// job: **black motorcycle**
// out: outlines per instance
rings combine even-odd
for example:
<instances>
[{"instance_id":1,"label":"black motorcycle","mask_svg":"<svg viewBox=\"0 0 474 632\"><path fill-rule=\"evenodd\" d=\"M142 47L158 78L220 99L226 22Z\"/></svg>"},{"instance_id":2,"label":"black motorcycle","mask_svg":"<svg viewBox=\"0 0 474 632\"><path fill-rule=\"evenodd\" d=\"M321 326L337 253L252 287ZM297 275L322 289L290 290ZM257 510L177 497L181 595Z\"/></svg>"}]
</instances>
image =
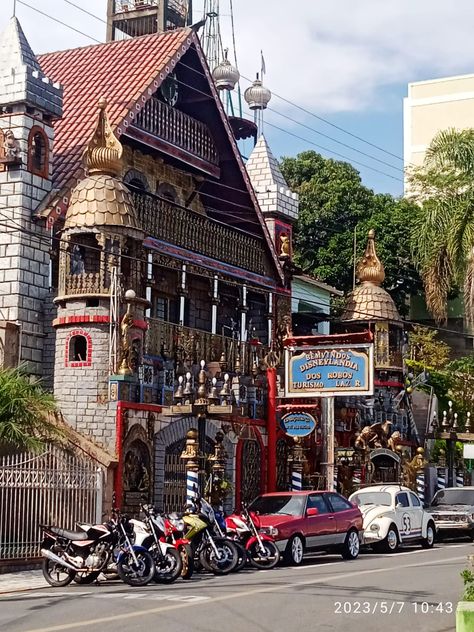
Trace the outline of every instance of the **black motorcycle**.
<instances>
[{"instance_id":1,"label":"black motorcycle","mask_svg":"<svg viewBox=\"0 0 474 632\"><path fill-rule=\"evenodd\" d=\"M143 586L149 583L154 576L155 570L153 559L149 552L143 547L132 545L130 537L133 533L133 527L127 517L115 510L111 520L104 524L90 525L80 525L80 531L72 531L52 526L40 525L44 533L41 549L41 553L44 558L42 568L45 579L53 587L64 587L78 577L82 580L78 583L88 583L95 580L102 573L106 573L112 568L124 582L132 586Z\"/></svg>"}]
</instances>

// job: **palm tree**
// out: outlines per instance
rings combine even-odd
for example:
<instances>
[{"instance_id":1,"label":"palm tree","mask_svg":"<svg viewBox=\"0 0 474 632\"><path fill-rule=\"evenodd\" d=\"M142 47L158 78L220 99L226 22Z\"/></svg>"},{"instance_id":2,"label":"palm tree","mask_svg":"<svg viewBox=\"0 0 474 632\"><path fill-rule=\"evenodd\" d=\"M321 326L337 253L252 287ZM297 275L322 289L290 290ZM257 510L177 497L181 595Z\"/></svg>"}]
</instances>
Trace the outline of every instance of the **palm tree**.
<instances>
[{"instance_id":1,"label":"palm tree","mask_svg":"<svg viewBox=\"0 0 474 632\"><path fill-rule=\"evenodd\" d=\"M423 166L414 170L410 177L411 186L420 205L412 233L413 254L423 280L428 308L437 322L447 321L447 299L451 289L463 289L466 326L472 329L474 322L474 129L457 130L450 129L437 133L428 149Z\"/></svg>"},{"instance_id":2,"label":"palm tree","mask_svg":"<svg viewBox=\"0 0 474 632\"><path fill-rule=\"evenodd\" d=\"M0 370L0 446L7 448L37 450L41 448L46 440L59 437L61 432L54 422L52 415L56 410L54 398L41 387L39 379L29 376L25 371L23 367Z\"/></svg>"}]
</instances>

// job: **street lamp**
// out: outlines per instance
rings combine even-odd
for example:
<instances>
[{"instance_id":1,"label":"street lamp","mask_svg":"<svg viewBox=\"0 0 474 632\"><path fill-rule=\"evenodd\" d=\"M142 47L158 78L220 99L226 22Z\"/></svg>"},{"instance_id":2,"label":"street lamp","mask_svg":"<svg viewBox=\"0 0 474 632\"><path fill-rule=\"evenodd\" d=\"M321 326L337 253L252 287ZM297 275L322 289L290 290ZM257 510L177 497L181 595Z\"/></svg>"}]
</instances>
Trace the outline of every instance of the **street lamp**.
<instances>
[{"instance_id":1,"label":"street lamp","mask_svg":"<svg viewBox=\"0 0 474 632\"><path fill-rule=\"evenodd\" d=\"M443 411L443 416L441 426L439 426L436 411L433 415L431 426L433 438L446 440L446 451L448 476L447 485L451 487L456 485L456 477L455 473L456 459L456 442L459 441L463 443L472 442L474 438L470 411L466 415L466 420L463 428L460 426L458 413L453 411L453 401L448 401L448 410Z\"/></svg>"}]
</instances>

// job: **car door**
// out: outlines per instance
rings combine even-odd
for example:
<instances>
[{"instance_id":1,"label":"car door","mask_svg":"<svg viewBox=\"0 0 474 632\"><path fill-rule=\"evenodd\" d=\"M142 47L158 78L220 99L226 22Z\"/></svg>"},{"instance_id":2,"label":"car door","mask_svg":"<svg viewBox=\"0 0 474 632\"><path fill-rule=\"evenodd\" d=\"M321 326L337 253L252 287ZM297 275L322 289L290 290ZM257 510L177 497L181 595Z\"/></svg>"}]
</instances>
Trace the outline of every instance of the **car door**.
<instances>
[{"instance_id":1,"label":"car door","mask_svg":"<svg viewBox=\"0 0 474 632\"><path fill-rule=\"evenodd\" d=\"M334 544L340 544L344 542L347 533L354 523L354 515L355 511L351 503L342 496L336 493L329 493L324 496L328 501L334 513L336 524L336 529L333 541Z\"/></svg>"},{"instance_id":2,"label":"car door","mask_svg":"<svg viewBox=\"0 0 474 632\"><path fill-rule=\"evenodd\" d=\"M306 543L308 548L321 548L333 544L336 531L336 523L335 516L325 499L323 494L319 493L309 494L307 502L305 523L305 529ZM311 508L317 509L317 514L312 516L308 516L307 511Z\"/></svg>"},{"instance_id":3,"label":"car door","mask_svg":"<svg viewBox=\"0 0 474 632\"><path fill-rule=\"evenodd\" d=\"M417 536L414 535L413 514L413 509L410 503L408 492L405 491L401 491L396 493L395 502L395 514L397 526L401 541L408 541Z\"/></svg>"},{"instance_id":4,"label":"car door","mask_svg":"<svg viewBox=\"0 0 474 632\"><path fill-rule=\"evenodd\" d=\"M411 505L411 510L413 533L413 538L422 538L423 516L424 510L421 501L415 493L411 492L409 494Z\"/></svg>"}]
</instances>

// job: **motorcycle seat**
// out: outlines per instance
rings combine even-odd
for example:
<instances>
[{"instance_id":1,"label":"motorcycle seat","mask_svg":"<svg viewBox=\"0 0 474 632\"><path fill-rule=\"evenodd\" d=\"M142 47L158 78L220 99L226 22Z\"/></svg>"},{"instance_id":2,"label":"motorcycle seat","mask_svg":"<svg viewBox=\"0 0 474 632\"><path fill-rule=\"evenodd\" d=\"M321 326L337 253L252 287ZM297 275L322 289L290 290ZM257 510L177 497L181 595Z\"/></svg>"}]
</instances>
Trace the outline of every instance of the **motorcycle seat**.
<instances>
[{"instance_id":1,"label":"motorcycle seat","mask_svg":"<svg viewBox=\"0 0 474 632\"><path fill-rule=\"evenodd\" d=\"M87 533L83 531L70 531L65 529L54 527L50 527L50 531L54 534L60 537L71 540L85 540L89 539Z\"/></svg>"}]
</instances>

